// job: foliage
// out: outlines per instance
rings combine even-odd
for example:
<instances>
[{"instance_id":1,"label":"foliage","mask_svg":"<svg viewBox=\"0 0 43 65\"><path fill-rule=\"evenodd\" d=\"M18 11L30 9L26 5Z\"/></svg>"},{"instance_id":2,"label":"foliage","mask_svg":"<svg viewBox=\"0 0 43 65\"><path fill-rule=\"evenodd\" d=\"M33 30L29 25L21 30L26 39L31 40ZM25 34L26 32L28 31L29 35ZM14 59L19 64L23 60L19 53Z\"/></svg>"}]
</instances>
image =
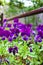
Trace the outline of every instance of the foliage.
<instances>
[{"instance_id":1,"label":"foliage","mask_svg":"<svg viewBox=\"0 0 43 65\"><path fill-rule=\"evenodd\" d=\"M32 43L34 44L29 44L32 46L33 50L33 52L30 52L28 45L27 47L27 42L23 41L25 42L22 41L21 43L21 40L19 44L17 40L16 40L11 43L7 41L6 40L6 44L5 41L1 41L0 45L1 43L0 51L0 55L3 55L5 59L6 58L9 60L10 64L11 65L27 65L24 63L27 63L27 61L30 62L30 65L39 65L37 64L41 65L39 64L43 63L43 54L42 56L43 52L43 42L41 43L37 43L38 44L34 43L36 44ZM11 45L12 48L15 44L19 49L18 48L18 53L15 55L8 53L8 49ZM40 44L42 45L42 48L40 50ZM6 63L2 64L5 65L6 65ZM3 57L2 58L3 60Z\"/></svg>"},{"instance_id":2,"label":"foliage","mask_svg":"<svg viewBox=\"0 0 43 65\"><path fill-rule=\"evenodd\" d=\"M43 0L32 0L32 1L34 5L34 7L39 7L37 6L42 7L43 5Z\"/></svg>"}]
</instances>

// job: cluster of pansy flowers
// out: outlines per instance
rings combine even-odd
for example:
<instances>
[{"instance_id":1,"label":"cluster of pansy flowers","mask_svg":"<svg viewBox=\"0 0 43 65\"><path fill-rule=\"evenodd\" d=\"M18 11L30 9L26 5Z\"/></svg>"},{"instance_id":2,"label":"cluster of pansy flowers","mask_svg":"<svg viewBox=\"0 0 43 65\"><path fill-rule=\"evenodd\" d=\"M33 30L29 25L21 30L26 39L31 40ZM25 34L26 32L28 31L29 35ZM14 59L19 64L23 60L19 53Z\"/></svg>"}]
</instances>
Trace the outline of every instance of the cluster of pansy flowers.
<instances>
[{"instance_id":1,"label":"cluster of pansy flowers","mask_svg":"<svg viewBox=\"0 0 43 65\"><path fill-rule=\"evenodd\" d=\"M28 41L30 38L32 33L33 35L34 33L34 40L37 42L41 42L43 38L43 25L38 25L36 31L37 29L37 33L36 35L35 31L32 30L32 24L24 24L20 22L19 22L18 18L15 18L13 22L13 24L9 23L7 25L7 19L4 19L2 28L0 25L0 37L2 40L9 39L7 40L11 41L17 38L19 35L19 33L22 38L22 40ZM8 31L7 29L8 27Z\"/></svg>"},{"instance_id":2,"label":"cluster of pansy flowers","mask_svg":"<svg viewBox=\"0 0 43 65\"><path fill-rule=\"evenodd\" d=\"M9 53L13 53L14 56L17 52L18 54L18 47L16 46L12 47L8 47L10 48L8 49Z\"/></svg>"},{"instance_id":3,"label":"cluster of pansy flowers","mask_svg":"<svg viewBox=\"0 0 43 65\"><path fill-rule=\"evenodd\" d=\"M2 38L2 40L9 39L7 40L11 41L15 39L19 36L19 32L23 40L27 41L28 40L29 40L30 35L31 37L32 29L32 24L24 24L20 22L19 22L18 18L15 18L14 21L13 25L10 23L7 24L7 19L4 19L3 23L3 27L0 26L0 38ZM6 29L9 28L8 30Z\"/></svg>"}]
</instances>

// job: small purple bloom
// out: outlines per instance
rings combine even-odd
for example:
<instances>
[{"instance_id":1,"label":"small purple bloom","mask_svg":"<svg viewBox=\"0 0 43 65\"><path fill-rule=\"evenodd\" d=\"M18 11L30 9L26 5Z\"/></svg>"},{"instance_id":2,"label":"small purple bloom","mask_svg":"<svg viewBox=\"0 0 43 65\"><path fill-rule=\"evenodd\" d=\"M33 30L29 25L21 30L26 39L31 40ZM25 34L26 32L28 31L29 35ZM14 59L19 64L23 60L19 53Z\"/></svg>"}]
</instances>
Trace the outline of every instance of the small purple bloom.
<instances>
[{"instance_id":1,"label":"small purple bloom","mask_svg":"<svg viewBox=\"0 0 43 65\"><path fill-rule=\"evenodd\" d=\"M11 31L10 37L13 37L14 35L14 33L13 35Z\"/></svg>"},{"instance_id":2,"label":"small purple bloom","mask_svg":"<svg viewBox=\"0 0 43 65\"><path fill-rule=\"evenodd\" d=\"M11 27L11 24L7 24L7 27Z\"/></svg>"},{"instance_id":3,"label":"small purple bloom","mask_svg":"<svg viewBox=\"0 0 43 65\"><path fill-rule=\"evenodd\" d=\"M9 36L8 41L12 42L13 39L10 37Z\"/></svg>"},{"instance_id":4,"label":"small purple bloom","mask_svg":"<svg viewBox=\"0 0 43 65\"><path fill-rule=\"evenodd\" d=\"M5 30L4 31L4 35L7 39L9 37L11 33L9 32L11 31Z\"/></svg>"},{"instance_id":5,"label":"small purple bloom","mask_svg":"<svg viewBox=\"0 0 43 65\"><path fill-rule=\"evenodd\" d=\"M30 36L32 32L31 28L29 28L25 26L25 28L24 26L21 30L21 33L25 33L26 35ZM27 34L27 32L28 32L28 33Z\"/></svg>"},{"instance_id":6,"label":"small purple bloom","mask_svg":"<svg viewBox=\"0 0 43 65\"><path fill-rule=\"evenodd\" d=\"M25 35L21 37L23 38L22 39L26 41L28 41L29 37Z\"/></svg>"},{"instance_id":7,"label":"small purple bloom","mask_svg":"<svg viewBox=\"0 0 43 65\"><path fill-rule=\"evenodd\" d=\"M2 40L5 40L5 37L2 37Z\"/></svg>"},{"instance_id":8,"label":"small purple bloom","mask_svg":"<svg viewBox=\"0 0 43 65\"><path fill-rule=\"evenodd\" d=\"M34 39L36 43L37 42L42 42L42 38L38 35L36 35Z\"/></svg>"},{"instance_id":9,"label":"small purple bloom","mask_svg":"<svg viewBox=\"0 0 43 65\"><path fill-rule=\"evenodd\" d=\"M17 28L17 23L14 23L13 26L15 28Z\"/></svg>"},{"instance_id":10,"label":"small purple bloom","mask_svg":"<svg viewBox=\"0 0 43 65\"><path fill-rule=\"evenodd\" d=\"M13 48L11 47L8 49L9 53L13 52Z\"/></svg>"},{"instance_id":11,"label":"small purple bloom","mask_svg":"<svg viewBox=\"0 0 43 65\"><path fill-rule=\"evenodd\" d=\"M5 28L7 24L6 25L7 19L4 19L3 24L3 28Z\"/></svg>"},{"instance_id":12,"label":"small purple bloom","mask_svg":"<svg viewBox=\"0 0 43 65\"><path fill-rule=\"evenodd\" d=\"M13 37L13 39L16 39L18 36L19 35L15 33Z\"/></svg>"},{"instance_id":13,"label":"small purple bloom","mask_svg":"<svg viewBox=\"0 0 43 65\"><path fill-rule=\"evenodd\" d=\"M12 47L14 48L10 47L8 50L10 54L11 52L15 55L17 52L18 54L18 47L16 46Z\"/></svg>"},{"instance_id":14,"label":"small purple bloom","mask_svg":"<svg viewBox=\"0 0 43 65\"><path fill-rule=\"evenodd\" d=\"M3 22L3 27L5 30L6 25L6 21L4 24Z\"/></svg>"},{"instance_id":15,"label":"small purple bloom","mask_svg":"<svg viewBox=\"0 0 43 65\"><path fill-rule=\"evenodd\" d=\"M14 22L17 22L18 24L19 20L18 18L14 18Z\"/></svg>"},{"instance_id":16,"label":"small purple bloom","mask_svg":"<svg viewBox=\"0 0 43 65\"><path fill-rule=\"evenodd\" d=\"M26 26L31 28L32 26L32 24L26 24Z\"/></svg>"},{"instance_id":17,"label":"small purple bloom","mask_svg":"<svg viewBox=\"0 0 43 65\"><path fill-rule=\"evenodd\" d=\"M33 52L32 48L30 46L30 52Z\"/></svg>"},{"instance_id":18,"label":"small purple bloom","mask_svg":"<svg viewBox=\"0 0 43 65\"><path fill-rule=\"evenodd\" d=\"M19 33L19 29L15 28L14 28L10 29L10 30L12 34L17 33Z\"/></svg>"},{"instance_id":19,"label":"small purple bloom","mask_svg":"<svg viewBox=\"0 0 43 65\"><path fill-rule=\"evenodd\" d=\"M31 26L28 25L28 27L25 23L25 26L24 24L20 31L21 33L22 38L26 41L28 40L31 35L32 31Z\"/></svg>"},{"instance_id":20,"label":"small purple bloom","mask_svg":"<svg viewBox=\"0 0 43 65\"><path fill-rule=\"evenodd\" d=\"M37 28L37 32L39 36L43 39L43 25L38 25Z\"/></svg>"},{"instance_id":21,"label":"small purple bloom","mask_svg":"<svg viewBox=\"0 0 43 65\"><path fill-rule=\"evenodd\" d=\"M43 40L43 31L39 30L41 31L38 31L38 35L40 35L40 36Z\"/></svg>"},{"instance_id":22,"label":"small purple bloom","mask_svg":"<svg viewBox=\"0 0 43 65\"><path fill-rule=\"evenodd\" d=\"M3 22L7 22L7 18L6 20L5 18Z\"/></svg>"},{"instance_id":23,"label":"small purple bloom","mask_svg":"<svg viewBox=\"0 0 43 65\"><path fill-rule=\"evenodd\" d=\"M16 46L14 46L13 51L14 56L16 53L18 53L18 47Z\"/></svg>"},{"instance_id":24,"label":"small purple bloom","mask_svg":"<svg viewBox=\"0 0 43 65\"><path fill-rule=\"evenodd\" d=\"M36 33L33 29L32 33L35 37Z\"/></svg>"},{"instance_id":25,"label":"small purple bloom","mask_svg":"<svg viewBox=\"0 0 43 65\"><path fill-rule=\"evenodd\" d=\"M43 25L39 24L41 25L38 25L36 29L37 31L42 30L43 30Z\"/></svg>"},{"instance_id":26,"label":"small purple bloom","mask_svg":"<svg viewBox=\"0 0 43 65\"><path fill-rule=\"evenodd\" d=\"M21 23L17 23L17 28L20 30L24 28L25 26L25 24Z\"/></svg>"}]
</instances>

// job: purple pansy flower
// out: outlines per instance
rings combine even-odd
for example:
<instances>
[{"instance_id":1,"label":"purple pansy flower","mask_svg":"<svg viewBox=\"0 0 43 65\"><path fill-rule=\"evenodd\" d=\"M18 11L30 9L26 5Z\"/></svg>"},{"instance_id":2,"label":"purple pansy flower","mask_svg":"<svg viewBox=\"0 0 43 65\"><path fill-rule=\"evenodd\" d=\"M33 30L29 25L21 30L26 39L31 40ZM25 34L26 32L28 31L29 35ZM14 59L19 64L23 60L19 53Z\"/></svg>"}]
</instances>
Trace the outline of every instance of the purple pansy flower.
<instances>
[{"instance_id":1,"label":"purple pansy flower","mask_svg":"<svg viewBox=\"0 0 43 65\"><path fill-rule=\"evenodd\" d=\"M2 37L2 40L5 40L5 37Z\"/></svg>"},{"instance_id":2,"label":"purple pansy flower","mask_svg":"<svg viewBox=\"0 0 43 65\"><path fill-rule=\"evenodd\" d=\"M18 24L19 20L18 18L14 18L14 23L17 22Z\"/></svg>"},{"instance_id":3,"label":"purple pansy flower","mask_svg":"<svg viewBox=\"0 0 43 65\"><path fill-rule=\"evenodd\" d=\"M15 28L14 28L10 29L10 30L12 34L17 33L19 33L19 29Z\"/></svg>"},{"instance_id":4,"label":"purple pansy flower","mask_svg":"<svg viewBox=\"0 0 43 65\"><path fill-rule=\"evenodd\" d=\"M12 48L13 47L8 48L9 53L13 53L15 55L17 52L18 54L18 48L19 47L15 46Z\"/></svg>"},{"instance_id":5,"label":"purple pansy flower","mask_svg":"<svg viewBox=\"0 0 43 65\"><path fill-rule=\"evenodd\" d=\"M14 46L13 51L14 56L16 53L18 53L18 47L16 46Z\"/></svg>"},{"instance_id":6,"label":"purple pansy flower","mask_svg":"<svg viewBox=\"0 0 43 65\"><path fill-rule=\"evenodd\" d=\"M42 42L42 38L38 35L36 35L34 39L36 43L37 42Z\"/></svg>"},{"instance_id":7,"label":"purple pansy flower","mask_svg":"<svg viewBox=\"0 0 43 65\"><path fill-rule=\"evenodd\" d=\"M32 33L35 37L36 33L33 29Z\"/></svg>"},{"instance_id":8,"label":"purple pansy flower","mask_svg":"<svg viewBox=\"0 0 43 65\"><path fill-rule=\"evenodd\" d=\"M26 24L27 27L32 28L32 24Z\"/></svg>"},{"instance_id":9,"label":"purple pansy flower","mask_svg":"<svg viewBox=\"0 0 43 65\"><path fill-rule=\"evenodd\" d=\"M4 19L3 24L3 28L5 28L7 24L6 25L7 19Z\"/></svg>"},{"instance_id":10,"label":"purple pansy flower","mask_svg":"<svg viewBox=\"0 0 43 65\"><path fill-rule=\"evenodd\" d=\"M28 39L28 36L23 36L22 39L26 41L28 41L29 37Z\"/></svg>"},{"instance_id":11,"label":"purple pansy flower","mask_svg":"<svg viewBox=\"0 0 43 65\"><path fill-rule=\"evenodd\" d=\"M15 35L14 33L13 39L16 39L18 36L17 32Z\"/></svg>"},{"instance_id":12,"label":"purple pansy flower","mask_svg":"<svg viewBox=\"0 0 43 65\"><path fill-rule=\"evenodd\" d=\"M4 36L7 38L10 36L11 32L7 30L4 30Z\"/></svg>"},{"instance_id":13,"label":"purple pansy flower","mask_svg":"<svg viewBox=\"0 0 43 65\"><path fill-rule=\"evenodd\" d=\"M11 38L16 39L18 36L20 31L18 30L20 29L14 28L10 29L11 32L10 37L13 37Z\"/></svg>"},{"instance_id":14,"label":"purple pansy flower","mask_svg":"<svg viewBox=\"0 0 43 65\"><path fill-rule=\"evenodd\" d=\"M12 42L12 40L13 40L11 36L10 38L9 36L8 41Z\"/></svg>"},{"instance_id":15,"label":"purple pansy flower","mask_svg":"<svg viewBox=\"0 0 43 65\"><path fill-rule=\"evenodd\" d=\"M37 32L39 36L43 39L43 25L38 25L37 28Z\"/></svg>"},{"instance_id":16,"label":"purple pansy flower","mask_svg":"<svg viewBox=\"0 0 43 65\"><path fill-rule=\"evenodd\" d=\"M7 24L7 27L11 27L11 24Z\"/></svg>"},{"instance_id":17,"label":"purple pansy flower","mask_svg":"<svg viewBox=\"0 0 43 65\"><path fill-rule=\"evenodd\" d=\"M3 22L7 22L7 18L6 20L5 18Z\"/></svg>"},{"instance_id":18,"label":"purple pansy flower","mask_svg":"<svg viewBox=\"0 0 43 65\"><path fill-rule=\"evenodd\" d=\"M25 25L21 28L20 33L21 31L21 35L24 40L28 40L28 39L31 35L32 31L31 27L29 27L26 25Z\"/></svg>"},{"instance_id":19,"label":"purple pansy flower","mask_svg":"<svg viewBox=\"0 0 43 65\"><path fill-rule=\"evenodd\" d=\"M11 47L9 48L8 49L9 53L13 52L13 48Z\"/></svg>"}]
</instances>

